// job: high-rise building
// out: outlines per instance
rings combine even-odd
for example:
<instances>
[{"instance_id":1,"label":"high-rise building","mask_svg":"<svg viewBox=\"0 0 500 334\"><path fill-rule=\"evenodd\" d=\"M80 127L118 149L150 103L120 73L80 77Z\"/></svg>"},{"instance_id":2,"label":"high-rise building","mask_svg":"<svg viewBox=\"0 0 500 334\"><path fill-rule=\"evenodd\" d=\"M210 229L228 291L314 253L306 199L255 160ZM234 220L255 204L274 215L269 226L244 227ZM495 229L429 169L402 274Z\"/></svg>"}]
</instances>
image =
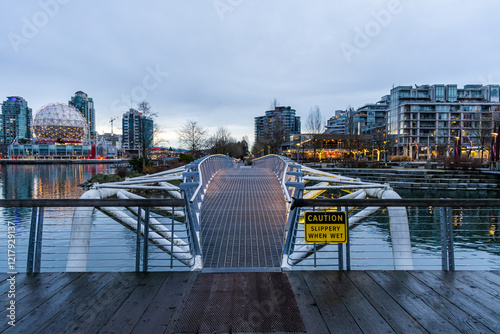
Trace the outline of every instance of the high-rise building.
<instances>
[{"instance_id":1,"label":"high-rise building","mask_svg":"<svg viewBox=\"0 0 500 334\"><path fill-rule=\"evenodd\" d=\"M2 111L0 125L0 148L3 155L7 153L8 146L15 140L25 139L32 140L32 109L28 107L27 101L24 98L16 96L7 97L7 100L2 103Z\"/></svg>"},{"instance_id":2,"label":"high-rise building","mask_svg":"<svg viewBox=\"0 0 500 334\"><path fill-rule=\"evenodd\" d=\"M74 107L81 112L82 116L86 119L88 131L87 136L87 140L96 140L95 119L95 112L93 99L89 98L87 94L81 91L77 91L73 97L72 96L68 104Z\"/></svg>"},{"instance_id":3,"label":"high-rise building","mask_svg":"<svg viewBox=\"0 0 500 334\"><path fill-rule=\"evenodd\" d=\"M301 130L301 125L300 116L296 116L296 110L290 107L278 106L273 110L267 110L264 116L255 117L255 141L269 138L278 133L288 140L289 137L296 134L300 134Z\"/></svg>"},{"instance_id":4,"label":"high-rise building","mask_svg":"<svg viewBox=\"0 0 500 334\"><path fill-rule=\"evenodd\" d=\"M123 114L122 123L122 129L123 133L122 138L122 148L126 153L140 155L145 154L145 150L153 147L154 121L151 119L142 115L138 110L132 108Z\"/></svg>"},{"instance_id":5,"label":"high-rise building","mask_svg":"<svg viewBox=\"0 0 500 334\"><path fill-rule=\"evenodd\" d=\"M461 138L463 146L477 149L484 148L491 138L495 121L499 117L500 107L500 85L466 85L460 90L456 84L434 84L436 85L406 86L399 86L392 89L389 107L387 113L387 134L394 148L393 154L406 155L421 152L437 151L439 155L449 151L454 144L456 139Z\"/></svg>"}]
</instances>

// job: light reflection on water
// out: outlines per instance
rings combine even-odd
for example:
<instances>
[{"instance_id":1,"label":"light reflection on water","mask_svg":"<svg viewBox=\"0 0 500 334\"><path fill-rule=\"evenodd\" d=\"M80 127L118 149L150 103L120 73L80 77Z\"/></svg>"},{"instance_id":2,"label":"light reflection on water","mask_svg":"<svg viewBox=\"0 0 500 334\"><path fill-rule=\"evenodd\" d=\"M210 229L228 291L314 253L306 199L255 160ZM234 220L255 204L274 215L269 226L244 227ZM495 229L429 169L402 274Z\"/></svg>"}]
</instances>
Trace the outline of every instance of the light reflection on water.
<instances>
[{"instance_id":1,"label":"light reflection on water","mask_svg":"<svg viewBox=\"0 0 500 334\"><path fill-rule=\"evenodd\" d=\"M89 179L93 175L97 173L109 174L109 165L83 164L59 164L47 165L0 165L0 199L59 199L78 198L85 192L78 185ZM24 271L26 264L26 254L32 208L1 208L0 215L0 249L5 249L8 222L14 222L16 226L16 267L18 271ZM51 231L44 237L43 246L69 244L68 237L71 226L70 225L73 216L74 208L45 208L44 232ZM1 258L0 263L0 269L6 272L6 258Z\"/></svg>"}]
</instances>

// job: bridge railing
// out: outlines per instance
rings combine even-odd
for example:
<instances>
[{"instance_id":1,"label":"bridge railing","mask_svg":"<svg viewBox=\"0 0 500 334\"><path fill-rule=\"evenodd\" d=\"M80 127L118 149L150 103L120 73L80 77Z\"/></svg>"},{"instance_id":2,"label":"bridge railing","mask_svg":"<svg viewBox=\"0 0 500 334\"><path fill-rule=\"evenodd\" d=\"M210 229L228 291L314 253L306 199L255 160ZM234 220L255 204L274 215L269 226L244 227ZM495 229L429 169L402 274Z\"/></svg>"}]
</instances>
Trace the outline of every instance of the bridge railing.
<instances>
[{"instance_id":1,"label":"bridge railing","mask_svg":"<svg viewBox=\"0 0 500 334\"><path fill-rule=\"evenodd\" d=\"M4 212L4 217L8 216L13 217L6 222L9 232L7 248L13 257L1 265L2 270L32 273L44 271L142 271L191 270L198 269L195 251L197 240L188 221L182 218L173 218L176 213L185 211L185 201L180 199L31 199L29 200L0 200L0 206ZM79 224L76 216L80 214L86 215L86 210L93 210L93 220L91 225ZM74 230L89 234L89 242L81 238L74 239ZM116 219L119 212L120 224L109 218ZM87 244L78 246L78 242ZM0 240L1 245L6 240Z\"/></svg>"},{"instance_id":2,"label":"bridge railing","mask_svg":"<svg viewBox=\"0 0 500 334\"><path fill-rule=\"evenodd\" d=\"M297 199L292 202L290 217L284 250L282 268L290 270L353 270L396 270L395 257L400 256L399 261L404 261L406 256L411 256L406 260L411 260L413 269L424 270L500 270L500 199ZM348 217L352 217L364 207L382 207L365 222L348 222L347 243L305 243L304 238L304 211L344 211L349 208ZM388 210L384 208L405 207L408 215L412 253L394 254L394 245L405 240L390 238Z\"/></svg>"},{"instance_id":3,"label":"bridge railing","mask_svg":"<svg viewBox=\"0 0 500 334\"><path fill-rule=\"evenodd\" d=\"M255 159L252 164L256 168L266 168L272 170L276 175L283 189L285 197L288 203L290 203L292 197L299 197L298 193L303 187L301 180L302 175L301 170L301 165L299 165L290 159L279 155L269 155Z\"/></svg>"},{"instance_id":4,"label":"bridge railing","mask_svg":"<svg viewBox=\"0 0 500 334\"><path fill-rule=\"evenodd\" d=\"M235 168L237 164L236 160L224 155L212 155L201 158L186 166L186 172L182 174L183 178L183 183L180 184L180 188L186 200L187 206L187 215L192 222L194 222L193 226L198 234L200 230L200 210L202 201L207 187L214 175L221 169Z\"/></svg>"}]
</instances>

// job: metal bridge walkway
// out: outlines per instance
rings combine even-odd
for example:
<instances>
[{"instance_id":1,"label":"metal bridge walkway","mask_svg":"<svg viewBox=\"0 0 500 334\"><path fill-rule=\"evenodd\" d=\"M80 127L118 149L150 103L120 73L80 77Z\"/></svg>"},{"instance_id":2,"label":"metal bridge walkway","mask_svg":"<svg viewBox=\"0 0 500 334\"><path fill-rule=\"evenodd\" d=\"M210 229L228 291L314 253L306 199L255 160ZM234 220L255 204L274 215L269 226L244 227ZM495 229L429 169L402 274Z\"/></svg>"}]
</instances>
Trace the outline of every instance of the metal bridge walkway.
<instances>
[{"instance_id":1,"label":"metal bridge walkway","mask_svg":"<svg viewBox=\"0 0 500 334\"><path fill-rule=\"evenodd\" d=\"M213 178L208 186L201 208L201 246L203 254L205 268L252 267L279 267L281 260L286 219L286 203L281 185L275 174L270 169L249 168L221 169Z\"/></svg>"}]
</instances>

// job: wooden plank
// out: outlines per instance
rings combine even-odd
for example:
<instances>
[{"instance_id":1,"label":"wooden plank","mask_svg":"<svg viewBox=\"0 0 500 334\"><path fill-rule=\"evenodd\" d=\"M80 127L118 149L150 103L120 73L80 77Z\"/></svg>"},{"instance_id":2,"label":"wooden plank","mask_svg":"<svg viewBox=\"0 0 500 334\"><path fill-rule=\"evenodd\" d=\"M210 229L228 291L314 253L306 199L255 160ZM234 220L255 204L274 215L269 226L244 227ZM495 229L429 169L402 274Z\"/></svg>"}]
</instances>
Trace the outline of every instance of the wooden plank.
<instances>
[{"instance_id":1,"label":"wooden plank","mask_svg":"<svg viewBox=\"0 0 500 334\"><path fill-rule=\"evenodd\" d=\"M493 296L485 291L481 289L476 287L476 285L464 283L456 278L461 275L455 272L432 271L428 272L432 274L450 286L450 287L455 288L473 298L480 303L491 310L495 312L500 310L500 299Z\"/></svg>"},{"instance_id":2,"label":"wooden plank","mask_svg":"<svg viewBox=\"0 0 500 334\"><path fill-rule=\"evenodd\" d=\"M308 288L303 276L302 272L285 272L291 285L293 291L306 328L309 333L329 333L328 328L311 293L311 292Z\"/></svg>"},{"instance_id":3,"label":"wooden plank","mask_svg":"<svg viewBox=\"0 0 500 334\"><path fill-rule=\"evenodd\" d=\"M438 293L407 272L401 271L388 271L387 274L395 280L409 289L418 298L431 307L445 319L459 329L460 333L490 333L491 330L452 303L447 300L442 298Z\"/></svg>"},{"instance_id":4,"label":"wooden plank","mask_svg":"<svg viewBox=\"0 0 500 334\"><path fill-rule=\"evenodd\" d=\"M137 287L131 293L104 327L99 331L102 333L130 333L137 323L153 298L154 298L160 288L168 275L168 273L147 273L145 277Z\"/></svg>"},{"instance_id":5,"label":"wooden plank","mask_svg":"<svg viewBox=\"0 0 500 334\"><path fill-rule=\"evenodd\" d=\"M46 281L49 279L56 277L60 273L52 273L32 274L28 275L23 273L24 274L19 274L15 275L16 295L16 300L20 300L24 296L28 290L24 289L25 285L29 283L29 284L33 284L34 282L39 281L43 276L43 280ZM1 286L0 293L0 300L5 300L6 296L2 296L7 293L10 287L10 286L6 284ZM6 279L4 283L7 283Z\"/></svg>"},{"instance_id":6,"label":"wooden plank","mask_svg":"<svg viewBox=\"0 0 500 334\"><path fill-rule=\"evenodd\" d=\"M6 279L10 277L12 275L10 274L4 273L0 273L0 288L6 283Z\"/></svg>"},{"instance_id":7,"label":"wooden plank","mask_svg":"<svg viewBox=\"0 0 500 334\"><path fill-rule=\"evenodd\" d=\"M464 271L464 274L469 276L470 277L476 277L483 282L496 287L495 289L500 289L500 275L498 275L493 271Z\"/></svg>"},{"instance_id":8,"label":"wooden plank","mask_svg":"<svg viewBox=\"0 0 500 334\"><path fill-rule=\"evenodd\" d=\"M305 281L313 297L330 332L361 333L361 330L356 323L349 311L335 292L322 272L313 271L309 272L303 272L304 281Z\"/></svg>"},{"instance_id":9,"label":"wooden plank","mask_svg":"<svg viewBox=\"0 0 500 334\"><path fill-rule=\"evenodd\" d=\"M439 332L453 333L459 330L445 319L437 312L421 300L406 287L399 282L391 278L386 272L376 271L371 271L366 273L378 284L402 307L424 328L431 333L438 331Z\"/></svg>"},{"instance_id":10,"label":"wooden plank","mask_svg":"<svg viewBox=\"0 0 500 334\"><path fill-rule=\"evenodd\" d=\"M105 273L97 280L91 281L80 290L82 291L75 291L75 294L79 294L74 299L65 303L63 308L54 316L37 330L41 333L61 333L72 327L73 323L89 309L97 300L101 294L109 288L113 280L121 274L118 273ZM86 273L82 275L91 275Z\"/></svg>"},{"instance_id":11,"label":"wooden plank","mask_svg":"<svg viewBox=\"0 0 500 334\"><path fill-rule=\"evenodd\" d=\"M128 297L136 287L144 278L146 274L140 273L124 273L121 275L117 276L108 289L98 296L95 303L77 320L64 332L66 333L96 333L109 321L116 311Z\"/></svg>"},{"instance_id":12,"label":"wooden plank","mask_svg":"<svg viewBox=\"0 0 500 334\"><path fill-rule=\"evenodd\" d=\"M31 332L48 321L59 312L65 308L73 299L78 298L85 289L94 282L98 281L103 277L104 273L81 274L76 278L62 288L57 291L52 291L52 296L46 299L36 307L30 310L28 314L24 316L18 321L16 321L15 332ZM62 274L63 278L66 274ZM50 285L46 286L50 288Z\"/></svg>"},{"instance_id":13,"label":"wooden plank","mask_svg":"<svg viewBox=\"0 0 500 334\"><path fill-rule=\"evenodd\" d=\"M363 295L348 277L342 272L325 272L324 274L337 294L342 300L349 311L352 315L358 325L364 333L394 333L394 330Z\"/></svg>"},{"instance_id":14,"label":"wooden plank","mask_svg":"<svg viewBox=\"0 0 500 334\"><path fill-rule=\"evenodd\" d=\"M401 333L426 333L427 331L409 315L407 311L403 308L387 293L374 281L364 272L360 271L350 271L345 273L356 286L384 318L395 331Z\"/></svg>"},{"instance_id":15,"label":"wooden plank","mask_svg":"<svg viewBox=\"0 0 500 334\"><path fill-rule=\"evenodd\" d=\"M500 332L500 324L498 316L498 312L492 311L467 294L462 292L455 287L447 284L428 272L414 271L410 273L415 277L423 282L437 292L443 297L447 299L454 304L495 332Z\"/></svg>"},{"instance_id":16,"label":"wooden plank","mask_svg":"<svg viewBox=\"0 0 500 334\"><path fill-rule=\"evenodd\" d=\"M500 291L499 286L485 279L483 279L481 275L476 275L477 271L457 271L456 274L457 279L465 283L470 285L481 289L486 292L495 297L500 298Z\"/></svg>"},{"instance_id":17,"label":"wooden plank","mask_svg":"<svg viewBox=\"0 0 500 334\"><path fill-rule=\"evenodd\" d=\"M144 333L146 330L152 333L158 333L169 332L173 324L173 316L180 307L183 300L185 301L198 273L192 272L176 272L168 275L158 292L147 308L142 316L138 321L132 332L133 333Z\"/></svg>"},{"instance_id":18,"label":"wooden plank","mask_svg":"<svg viewBox=\"0 0 500 334\"><path fill-rule=\"evenodd\" d=\"M26 275L24 283L21 287L16 287L16 323L20 322L25 316L30 315L36 308L47 300L51 298L59 292L66 286L81 276L81 273L56 273L48 275L41 273L43 274L31 275ZM4 308L0 312L0 318L5 319L8 311ZM6 328L7 323L3 321L0 325L0 331Z\"/></svg>"}]
</instances>

